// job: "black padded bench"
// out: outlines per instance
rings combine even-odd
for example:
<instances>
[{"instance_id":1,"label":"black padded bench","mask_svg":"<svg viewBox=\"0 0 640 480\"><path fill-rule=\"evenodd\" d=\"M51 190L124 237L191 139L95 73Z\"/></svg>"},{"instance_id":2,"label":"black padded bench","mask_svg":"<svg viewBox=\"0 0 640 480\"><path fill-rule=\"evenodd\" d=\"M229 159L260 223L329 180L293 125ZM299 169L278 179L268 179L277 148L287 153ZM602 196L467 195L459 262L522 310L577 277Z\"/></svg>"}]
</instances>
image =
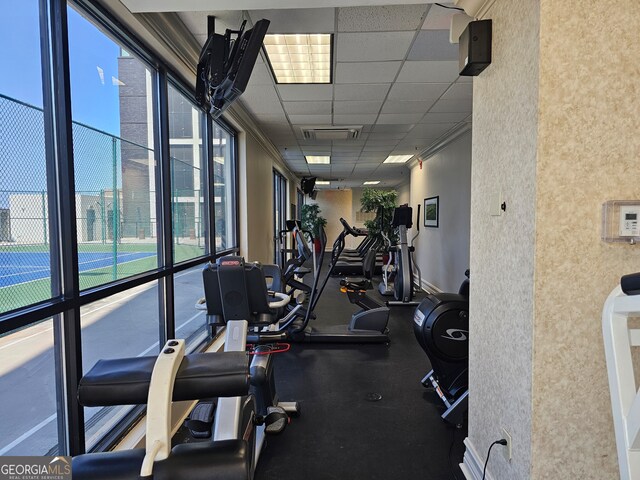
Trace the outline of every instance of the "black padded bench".
<instances>
[{"instance_id":1,"label":"black padded bench","mask_svg":"<svg viewBox=\"0 0 640 480\"><path fill-rule=\"evenodd\" d=\"M224 480L244 480L250 477L251 457L246 440L228 440L224 441L184 444L174 447L167 459L154 462L152 479L157 480L181 479L202 480L214 478ZM173 388L173 400L178 401L217 397L246 396L249 389L249 359L245 352L226 353L201 353L185 355L180 364ZM136 404L146 404L152 375L157 356L107 360L101 360L81 379L78 396L79 403L84 406L106 406ZM138 449L80 455L73 459L73 476L75 480L139 480L142 464L145 457L145 448Z\"/></svg>"}]
</instances>

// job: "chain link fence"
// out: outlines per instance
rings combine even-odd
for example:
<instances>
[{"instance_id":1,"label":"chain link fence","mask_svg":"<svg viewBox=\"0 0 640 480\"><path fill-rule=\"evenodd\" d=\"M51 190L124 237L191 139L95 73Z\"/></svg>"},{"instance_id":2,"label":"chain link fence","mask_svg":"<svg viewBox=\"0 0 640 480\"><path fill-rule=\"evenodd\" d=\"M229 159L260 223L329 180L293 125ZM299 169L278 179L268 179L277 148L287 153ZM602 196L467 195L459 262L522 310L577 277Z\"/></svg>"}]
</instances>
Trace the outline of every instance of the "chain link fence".
<instances>
[{"instance_id":1,"label":"chain link fence","mask_svg":"<svg viewBox=\"0 0 640 480\"><path fill-rule=\"evenodd\" d=\"M158 266L157 232L156 163L154 150L74 122L73 127L76 221L81 290L154 269ZM50 202L48 197L43 113L40 109L0 95L0 313L48 299L58 294L51 289L50 220ZM204 221L206 217L203 193L203 170L194 165L193 152L191 158L171 158L172 202L172 225L174 237L174 259L178 262L204 254L206 229Z\"/></svg>"}]
</instances>

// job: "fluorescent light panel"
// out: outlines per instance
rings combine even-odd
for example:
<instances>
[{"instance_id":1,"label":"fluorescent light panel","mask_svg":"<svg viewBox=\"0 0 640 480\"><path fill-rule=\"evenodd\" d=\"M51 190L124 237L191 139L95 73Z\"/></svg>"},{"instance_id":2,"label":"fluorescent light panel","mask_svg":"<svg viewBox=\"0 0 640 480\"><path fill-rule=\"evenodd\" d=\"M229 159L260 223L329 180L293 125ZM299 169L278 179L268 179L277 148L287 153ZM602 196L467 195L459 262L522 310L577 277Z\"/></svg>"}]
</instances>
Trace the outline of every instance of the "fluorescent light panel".
<instances>
[{"instance_id":1,"label":"fluorescent light panel","mask_svg":"<svg viewBox=\"0 0 640 480\"><path fill-rule=\"evenodd\" d=\"M279 84L294 83L330 83L332 54L331 41L331 34L267 34L264 39L264 43L271 67Z\"/></svg>"},{"instance_id":2,"label":"fluorescent light panel","mask_svg":"<svg viewBox=\"0 0 640 480\"><path fill-rule=\"evenodd\" d=\"M380 183L380 181L367 181L362 185L376 185Z\"/></svg>"},{"instance_id":3,"label":"fluorescent light panel","mask_svg":"<svg viewBox=\"0 0 640 480\"><path fill-rule=\"evenodd\" d=\"M387 157L387 159L382 163L406 163L409 159L413 158L413 155L391 155Z\"/></svg>"},{"instance_id":4,"label":"fluorescent light panel","mask_svg":"<svg viewBox=\"0 0 640 480\"><path fill-rule=\"evenodd\" d=\"M330 156L317 156L305 155L305 158L308 164L330 164Z\"/></svg>"},{"instance_id":5,"label":"fluorescent light panel","mask_svg":"<svg viewBox=\"0 0 640 480\"><path fill-rule=\"evenodd\" d=\"M330 185L330 181L324 181L318 180L314 183L317 185Z\"/></svg>"}]
</instances>

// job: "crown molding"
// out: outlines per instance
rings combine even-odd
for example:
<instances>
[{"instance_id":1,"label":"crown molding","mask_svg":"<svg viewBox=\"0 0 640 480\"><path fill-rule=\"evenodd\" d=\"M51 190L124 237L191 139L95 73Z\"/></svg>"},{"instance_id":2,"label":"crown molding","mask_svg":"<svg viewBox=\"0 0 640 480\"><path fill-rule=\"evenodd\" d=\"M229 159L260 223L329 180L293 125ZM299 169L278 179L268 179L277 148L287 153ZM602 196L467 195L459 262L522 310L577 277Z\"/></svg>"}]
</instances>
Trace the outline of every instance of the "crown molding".
<instances>
[{"instance_id":1,"label":"crown molding","mask_svg":"<svg viewBox=\"0 0 640 480\"><path fill-rule=\"evenodd\" d=\"M416 156L409 163L409 169L419 164L419 159L424 162L435 155L462 136L468 132L470 132L472 128L471 122L463 122L458 125L442 136Z\"/></svg>"}]
</instances>

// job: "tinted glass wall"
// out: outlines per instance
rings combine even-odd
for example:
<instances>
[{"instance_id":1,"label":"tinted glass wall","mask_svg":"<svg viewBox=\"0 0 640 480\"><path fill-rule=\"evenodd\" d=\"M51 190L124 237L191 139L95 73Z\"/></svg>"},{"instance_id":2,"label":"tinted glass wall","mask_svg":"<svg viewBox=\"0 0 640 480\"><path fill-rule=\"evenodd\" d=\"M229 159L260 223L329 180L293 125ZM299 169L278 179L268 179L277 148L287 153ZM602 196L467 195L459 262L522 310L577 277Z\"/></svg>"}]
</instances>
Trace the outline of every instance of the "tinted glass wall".
<instances>
[{"instance_id":1,"label":"tinted glass wall","mask_svg":"<svg viewBox=\"0 0 640 480\"><path fill-rule=\"evenodd\" d=\"M237 247L234 133L229 128L211 122L195 104L192 90L157 67L162 63L134 39L120 32L107 13L87 0L71 4L58 0L7 0L0 18L0 53L9 70L0 75L0 329L0 384L3 406L0 410L0 455L78 454L87 449L106 449L113 436L141 412L137 406L83 409L76 403L78 379L100 358L154 355L169 337L187 338L189 351L201 348L210 337L202 314L193 307L202 294L200 270L222 250Z\"/></svg>"}]
</instances>

